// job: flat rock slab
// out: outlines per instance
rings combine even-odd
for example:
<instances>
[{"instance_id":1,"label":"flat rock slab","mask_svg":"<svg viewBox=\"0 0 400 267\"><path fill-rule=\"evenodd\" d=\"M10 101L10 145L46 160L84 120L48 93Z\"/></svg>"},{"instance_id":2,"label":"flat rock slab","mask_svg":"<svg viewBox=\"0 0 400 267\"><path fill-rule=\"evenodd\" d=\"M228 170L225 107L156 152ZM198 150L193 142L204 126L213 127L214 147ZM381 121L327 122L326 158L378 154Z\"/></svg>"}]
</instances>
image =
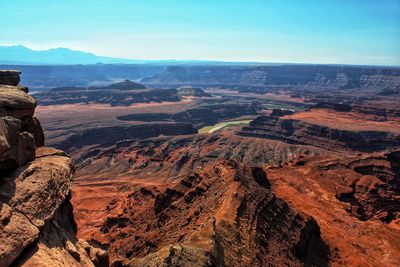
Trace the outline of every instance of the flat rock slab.
<instances>
[{"instance_id":1,"label":"flat rock slab","mask_svg":"<svg viewBox=\"0 0 400 267\"><path fill-rule=\"evenodd\" d=\"M15 86L19 84L20 80L20 76L21 72L17 70L0 70L0 84L10 85Z\"/></svg>"},{"instance_id":2,"label":"flat rock slab","mask_svg":"<svg viewBox=\"0 0 400 267\"><path fill-rule=\"evenodd\" d=\"M25 117L33 116L34 110L37 104L35 100L28 94L22 90L18 87L10 86L6 86L0 85L0 117L7 116L12 116L16 118L21 119Z\"/></svg>"}]
</instances>

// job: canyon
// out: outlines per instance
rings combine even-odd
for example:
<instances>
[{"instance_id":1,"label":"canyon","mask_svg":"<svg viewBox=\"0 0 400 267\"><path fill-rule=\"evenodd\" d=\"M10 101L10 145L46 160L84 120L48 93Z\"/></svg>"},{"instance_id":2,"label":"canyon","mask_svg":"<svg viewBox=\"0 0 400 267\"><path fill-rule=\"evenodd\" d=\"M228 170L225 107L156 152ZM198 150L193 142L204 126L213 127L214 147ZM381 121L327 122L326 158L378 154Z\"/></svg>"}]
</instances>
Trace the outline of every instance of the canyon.
<instances>
[{"instance_id":1,"label":"canyon","mask_svg":"<svg viewBox=\"0 0 400 267\"><path fill-rule=\"evenodd\" d=\"M131 81L128 74L120 81L99 85L66 83L45 92L29 95L27 87L19 85L19 71L0 71L0 157L1 247L0 266L36 266L44 263L65 266L394 266L400 261L400 119L399 96L394 93L400 87L399 68L283 65L279 66L170 66L138 81ZM204 127L226 124L230 127L218 127L211 131L203 131ZM229 121L242 121L249 125L235 124Z\"/></svg>"},{"instance_id":2,"label":"canyon","mask_svg":"<svg viewBox=\"0 0 400 267\"><path fill-rule=\"evenodd\" d=\"M241 90L258 88L262 89L270 86L275 87L295 87L299 89L318 90L321 88L334 89L347 89L360 88L378 90L395 90L399 88L400 84L400 74L398 68L387 68L347 66L308 65L280 65L276 66L175 66L171 66L167 68L162 72L151 77L142 79L143 83L148 85L175 86L190 84L193 86L239 86Z\"/></svg>"},{"instance_id":3,"label":"canyon","mask_svg":"<svg viewBox=\"0 0 400 267\"><path fill-rule=\"evenodd\" d=\"M91 246L82 240L78 240L76 236L76 225L70 200L71 196L72 180L74 170L72 159L62 151L44 146L43 131L38 120L33 116L36 105L36 101L28 94L28 88L18 86L19 80L19 72L13 71L0 71L0 104L1 108L0 131L0 202L1 206L0 213L1 222L0 241L0 266L33 266L44 265L53 266L57 265L70 266L108 266L108 257L106 251Z\"/></svg>"}]
</instances>

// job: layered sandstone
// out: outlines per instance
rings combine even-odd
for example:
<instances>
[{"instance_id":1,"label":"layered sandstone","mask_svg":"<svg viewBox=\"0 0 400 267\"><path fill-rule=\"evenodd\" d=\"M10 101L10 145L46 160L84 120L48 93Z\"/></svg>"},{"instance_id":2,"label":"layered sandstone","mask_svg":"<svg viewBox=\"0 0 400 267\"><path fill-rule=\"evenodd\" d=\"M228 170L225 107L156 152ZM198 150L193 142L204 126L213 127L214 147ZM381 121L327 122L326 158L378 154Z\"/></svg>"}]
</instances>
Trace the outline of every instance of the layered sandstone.
<instances>
[{"instance_id":1,"label":"layered sandstone","mask_svg":"<svg viewBox=\"0 0 400 267\"><path fill-rule=\"evenodd\" d=\"M378 219L384 222L389 223L393 221L400 222L400 208L398 204L400 200L400 150L397 150L379 154L375 154L342 160L338 160L324 161L318 164L313 173L324 173L323 175L330 178L332 182L336 183L336 197L343 202L350 203L346 209L349 213L361 220L365 220Z\"/></svg>"},{"instance_id":2,"label":"layered sandstone","mask_svg":"<svg viewBox=\"0 0 400 267\"><path fill-rule=\"evenodd\" d=\"M141 139L163 135L184 135L197 133L197 130L189 123L162 122L158 123L126 124L124 124L113 126L92 128L83 130L79 133L71 135L64 141L57 144L58 148L68 151L68 152L74 149L78 149L84 146L91 145L111 145L122 140Z\"/></svg>"},{"instance_id":3,"label":"layered sandstone","mask_svg":"<svg viewBox=\"0 0 400 267\"><path fill-rule=\"evenodd\" d=\"M361 114L365 114L369 115L376 116L377 119L382 120L386 120L389 118L395 118L400 116L400 110L399 106L393 107L390 105L386 106L382 105L376 105L366 103L362 104L347 103L347 104L331 102L321 102L316 105L310 108L315 108L319 109L322 108L326 109L330 109L341 112L348 112L353 111Z\"/></svg>"},{"instance_id":4,"label":"layered sandstone","mask_svg":"<svg viewBox=\"0 0 400 267\"><path fill-rule=\"evenodd\" d=\"M117 258L113 261L115 266L260 266L267 264L293 266L313 265L322 266L326 265L329 257L329 249L321 239L318 225L313 219L290 208L288 204L275 197L270 190L269 182L264 171L260 168L247 167L232 161L216 161L175 181L165 188L144 186L125 195L124 203L115 203L120 213L107 217L100 230L90 238L94 241L109 247L109 252Z\"/></svg>"},{"instance_id":5,"label":"layered sandstone","mask_svg":"<svg viewBox=\"0 0 400 267\"><path fill-rule=\"evenodd\" d=\"M17 86L20 77L15 78L16 72L11 72L11 76L7 78L2 71L3 76L0 82L15 81L9 85L0 85L0 213L0 266L39 266L43 265L52 266L93 266L95 262L101 265L107 264L107 256L104 251L98 250L77 240L76 235L76 226L69 200L72 183L72 176L74 169L70 157L60 150L44 147L43 131L37 119L33 117L36 101L27 94L27 88Z\"/></svg>"},{"instance_id":6,"label":"layered sandstone","mask_svg":"<svg viewBox=\"0 0 400 267\"><path fill-rule=\"evenodd\" d=\"M330 90L337 89L350 89L359 88L363 90L376 90L379 92L384 89L398 90L400 83L400 72L398 68L384 68L343 66L299 65L281 65L277 66L172 66L167 68L162 72L151 77L145 78L141 81L148 85L167 86L185 86L185 85L210 87L215 86L241 86L250 87L252 86L261 88L266 86L277 87L292 87L298 89L321 90L321 88Z\"/></svg>"},{"instance_id":7,"label":"layered sandstone","mask_svg":"<svg viewBox=\"0 0 400 267\"><path fill-rule=\"evenodd\" d=\"M217 134L206 134L121 141L112 146L88 146L72 153L77 160L77 177L75 181L73 201L79 230L79 236L109 249L115 265L148 266L194 265L203 266L219 265L214 260L223 258L226 266L246 265L248 258L258 255L252 266L264 266L262 247L271 248L271 239L265 238L267 245L245 243L247 236L235 228L247 229L250 224L240 213L253 214L253 204L258 202L260 196L267 196L269 191L286 202L290 210L294 208L313 218L321 229L321 237L330 249L329 260L319 266L395 266L400 259L398 235L399 211L398 206L399 190L398 186L400 157L397 150L379 153L337 152L311 146L307 146L260 138L236 136L227 131ZM214 228L214 235L201 231L210 217L217 217L224 211L231 210L236 217L234 225L227 223ZM249 186L243 195L238 190L235 201L231 201L228 192L235 183L234 173L247 173L237 180L269 181L262 185ZM273 251L276 260L273 265L295 266L308 264L288 256L286 261L282 259L280 252ZM292 235L292 229L280 228L289 221L275 217L266 224L270 230L276 227ZM256 201L248 203L242 211L232 204L242 200L242 195ZM268 211L260 213L255 218L259 223L277 213ZM222 257L211 248L222 248L227 253ZM230 175L225 176L215 169L229 169ZM289 248L290 244L282 242L279 246ZM192 234L200 238L200 246L197 239L191 240ZM235 254L235 248L240 247L241 255ZM226 225L230 231L219 230ZM212 246L203 247L202 241Z\"/></svg>"},{"instance_id":8,"label":"layered sandstone","mask_svg":"<svg viewBox=\"0 0 400 267\"><path fill-rule=\"evenodd\" d=\"M313 124L302 120L286 118L280 118L272 116L260 116L254 120L247 126L241 129L238 134L244 136L265 138L279 140L289 143L296 144L317 146L325 149L338 151L343 150L352 151L370 151L383 150L389 148L400 147L400 136L398 133L375 130L367 131L348 130L333 128L319 124Z\"/></svg>"},{"instance_id":9,"label":"layered sandstone","mask_svg":"<svg viewBox=\"0 0 400 267\"><path fill-rule=\"evenodd\" d=\"M50 91L37 93L34 97L38 100L39 104L45 106L50 105L71 104L84 103L109 104L113 106L128 106L136 103L163 102L179 102L181 99L176 89L148 89L144 86L130 81L123 81L123 82L112 84L106 87L67 87L55 88Z\"/></svg>"},{"instance_id":10,"label":"layered sandstone","mask_svg":"<svg viewBox=\"0 0 400 267\"><path fill-rule=\"evenodd\" d=\"M296 266L309 261L295 253L294 244L302 239L298 234L304 231L304 235L313 240L318 231L311 218L304 217L274 197L268 186L268 179L261 168L252 168L253 164L269 161L274 164L290 161L291 155L302 153L312 155L319 154L319 149L300 148L274 141L260 139L259 143L236 136L202 135L191 135L174 137L160 137L142 140L121 141L111 147L89 146L81 149L80 154L73 153L78 160L77 178L74 185L73 201L79 230L79 236L92 242L108 248L115 265L121 264L137 266L172 266L189 264L196 266L231 265L235 260L248 267L252 258L260 266L267 261L286 263ZM215 235L199 229L212 227L213 218L219 216L228 209L236 219L216 225ZM287 233L290 237L286 239L275 235L275 231ZM202 240L199 244L189 236L197 236ZM225 257L219 253L213 254L218 249L226 251ZM324 262L328 254L326 249L322 256ZM271 230L271 235L262 232L267 228ZM258 230L256 221L263 225ZM254 229L249 233L241 229ZM277 239L286 240L279 245ZM273 260L271 254L280 256ZM238 250L240 246L243 251L242 255ZM239 188L236 195L233 188ZM265 243L260 245L255 239ZM262 252L267 246L270 250ZM205 248L202 243L209 244Z\"/></svg>"},{"instance_id":11,"label":"layered sandstone","mask_svg":"<svg viewBox=\"0 0 400 267\"><path fill-rule=\"evenodd\" d=\"M275 194L287 201L295 208L313 217L321 228L321 235L334 250L334 256L330 262L332 266L397 266L400 260L399 219L399 166L400 162L399 151L390 152L353 155L344 153L339 156L311 157L300 158L285 166L275 167L268 167L267 172Z\"/></svg>"}]
</instances>

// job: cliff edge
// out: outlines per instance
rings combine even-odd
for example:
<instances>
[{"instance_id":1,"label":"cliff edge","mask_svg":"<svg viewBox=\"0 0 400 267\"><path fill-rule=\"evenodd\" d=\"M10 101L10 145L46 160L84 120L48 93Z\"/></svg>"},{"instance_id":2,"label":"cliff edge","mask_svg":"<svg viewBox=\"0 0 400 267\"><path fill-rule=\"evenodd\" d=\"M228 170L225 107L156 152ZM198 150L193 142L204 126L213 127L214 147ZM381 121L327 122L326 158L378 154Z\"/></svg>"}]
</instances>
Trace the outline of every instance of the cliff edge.
<instances>
[{"instance_id":1,"label":"cliff edge","mask_svg":"<svg viewBox=\"0 0 400 267\"><path fill-rule=\"evenodd\" d=\"M69 156L62 151L44 146L44 134L39 121L33 116L36 106L36 102L28 93L28 87L18 86L20 71L0 71L0 267L11 266L108 266L108 255L102 250L94 247L76 238L76 226L70 201L70 194L74 169L72 162Z\"/></svg>"}]
</instances>

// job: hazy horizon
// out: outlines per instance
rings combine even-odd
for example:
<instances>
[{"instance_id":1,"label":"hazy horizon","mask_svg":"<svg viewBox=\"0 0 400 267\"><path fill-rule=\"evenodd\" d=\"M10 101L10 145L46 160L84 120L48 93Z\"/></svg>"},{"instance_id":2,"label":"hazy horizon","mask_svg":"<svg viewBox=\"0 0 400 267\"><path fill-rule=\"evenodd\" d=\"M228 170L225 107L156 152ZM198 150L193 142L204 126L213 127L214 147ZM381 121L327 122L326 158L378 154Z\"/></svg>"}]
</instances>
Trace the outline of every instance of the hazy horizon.
<instances>
[{"instance_id":1,"label":"hazy horizon","mask_svg":"<svg viewBox=\"0 0 400 267\"><path fill-rule=\"evenodd\" d=\"M150 60L194 60L240 62L326 64L379 65L400 66L400 1L393 0L377 1L336 1L332 3L310 0L293 3L289 1L207 1L185 1L175 0L166 2L157 0L143 2L113 1L29 1L18 0L0 3L0 15L3 19L0 45L22 45L35 50L43 50L60 47L92 53L99 56L127 59Z\"/></svg>"}]
</instances>

